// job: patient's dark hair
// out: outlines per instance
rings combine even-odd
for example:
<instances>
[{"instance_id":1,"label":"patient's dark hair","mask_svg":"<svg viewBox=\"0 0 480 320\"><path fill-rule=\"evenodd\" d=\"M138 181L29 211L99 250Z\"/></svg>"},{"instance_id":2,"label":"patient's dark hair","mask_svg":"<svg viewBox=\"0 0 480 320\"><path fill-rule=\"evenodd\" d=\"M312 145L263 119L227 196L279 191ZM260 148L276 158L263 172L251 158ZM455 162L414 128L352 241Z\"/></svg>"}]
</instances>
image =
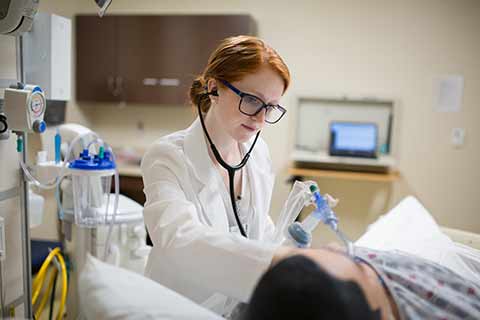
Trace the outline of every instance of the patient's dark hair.
<instances>
[{"instance_id":1,"label":"patient's dark hair","mask_svg":"<svg viewBox=\"0 0 480 320\"><path fill-rule=\"evenodd\" d=\"M300 319L304 320L315 319L328 319L343 320L358 319L367 320L380 319L380 311L372 311L361 289L355 282L340 280L330 275L311 259L301 255L297 255L283 260L263 275L256 287L246 311L243 320L264 320L273 319L277 320L288 319Z\"/></svg>"}]
</instances>

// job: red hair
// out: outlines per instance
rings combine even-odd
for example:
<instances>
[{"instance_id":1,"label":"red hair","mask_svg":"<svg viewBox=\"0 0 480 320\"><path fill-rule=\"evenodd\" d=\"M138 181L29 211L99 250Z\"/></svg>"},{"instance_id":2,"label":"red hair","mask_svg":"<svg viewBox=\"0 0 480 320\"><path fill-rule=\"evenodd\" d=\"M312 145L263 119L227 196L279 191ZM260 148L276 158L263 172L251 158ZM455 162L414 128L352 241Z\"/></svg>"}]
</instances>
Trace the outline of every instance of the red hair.
<instances>
[{"instance_id":1,"label":"red hair","mask_svg":"<svg viewBox=\"0 0 480 320\"><path fill-rule=\"evenodd\" d=\"M196 107L200 102L201 110L206 113L210 106L210 99L205 99L206 85L210 79L223 80L234 82L240 80L249 74L257 72L262 66L266 65L272 68L282 79L284 84L284 93L287 89L290 82L290 74L288 68L283 60L277 52L263 41L257 37L241 35L224 39L211 55L203 73L194 80L190 89L190 100Z\"/></svg>"}]
</instances>

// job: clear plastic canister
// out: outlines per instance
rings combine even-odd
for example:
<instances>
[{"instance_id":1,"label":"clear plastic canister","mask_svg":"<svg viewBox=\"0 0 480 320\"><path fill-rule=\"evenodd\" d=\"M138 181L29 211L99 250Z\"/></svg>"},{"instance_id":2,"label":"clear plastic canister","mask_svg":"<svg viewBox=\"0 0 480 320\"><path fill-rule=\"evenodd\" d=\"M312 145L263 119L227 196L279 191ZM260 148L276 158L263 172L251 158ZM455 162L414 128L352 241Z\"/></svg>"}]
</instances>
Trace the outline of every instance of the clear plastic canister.
<instances>
[{"instance_id":1,"label":"clear plastic canister","mask_svg":"<svg viewBox=\"0 0 480 320\"><path fill-rule=\"evenodd\" d=\"M85 170L71 170L73 187L74 211L75 223L80 226L89 227L95 227L99 225L105 224L109 208L107 206L113 202L109 201L112 179L115 170L83 171Z\"/></svg>"},{"instance_id":2,"label":"clear plastic canister","mask_svg":"<svg viewBox=\"0 0 480 320\"><path fill-rule=\"evenodd\" d=\"M108 151L103 152L103 147L97 155L91 155L86 148L77 159L69 164L69 173L71 174L73 187L73 198L75 225L86 227L95 227L106 223L109 210L108 206L113 202L109 201L112 179L115 173L115 164L112 159L112 155Z\"/></svg>"}]
</instances>

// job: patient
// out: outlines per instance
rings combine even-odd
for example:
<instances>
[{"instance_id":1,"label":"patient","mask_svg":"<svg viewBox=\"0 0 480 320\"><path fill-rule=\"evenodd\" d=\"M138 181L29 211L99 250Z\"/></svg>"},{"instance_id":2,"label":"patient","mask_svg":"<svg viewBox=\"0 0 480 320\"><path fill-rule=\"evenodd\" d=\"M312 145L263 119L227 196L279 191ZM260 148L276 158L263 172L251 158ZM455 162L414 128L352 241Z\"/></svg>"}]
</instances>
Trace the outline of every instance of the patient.
<instances>
[{"instance_id":1,"label":"patient","mask_svg":"<svg viewBox=\"0 0 480 320\"><path fill-rule=\"evenodd\" d=\"M267 272L258 283L244 316L246 320L267 319L373 319L480 319L480 286L439 265L419 257L394 251L379 251L357 247L354 261L338 248L325 247L317 250L301 250L294 255L282 260Z\"/></svg>"}]
</instances>

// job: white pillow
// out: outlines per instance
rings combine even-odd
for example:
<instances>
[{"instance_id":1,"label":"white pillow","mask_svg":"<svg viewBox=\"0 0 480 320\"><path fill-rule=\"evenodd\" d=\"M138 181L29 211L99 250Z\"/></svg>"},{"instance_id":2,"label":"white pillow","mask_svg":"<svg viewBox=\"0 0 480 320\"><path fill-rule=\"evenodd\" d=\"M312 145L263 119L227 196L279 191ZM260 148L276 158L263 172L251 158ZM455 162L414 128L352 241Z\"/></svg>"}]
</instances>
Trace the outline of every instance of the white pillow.
<instances>
[{"instance_id":1,"label":"white pillow","mask_svg":"<svg viewBox=\"0 0 480 320\"><path fill-rule=\"evenodd\" d=\"M89 255L80 276L79 285L80 306L83 314L87 319L165 319L173 320L202 319L221 320L221 317L152 280L135 273L102 262Z\"/></svg>"},{"instance_id":2,"label":"white pillow","mask_svg":"<svg viewBox=\"0 0 480 320\"><path fill-rule=\"evenodd\" d=\"M415 197L409 196L402 200L396 207L369 226L368 230L360 239L356 241L356 245L379 250L397 250L422 257L442 265L473 281L480 282L480 276L474 272L468 266L456 252L456 248L454 242L446 235L442 231L431 215Z\"/></svg>"}]
</instances>

